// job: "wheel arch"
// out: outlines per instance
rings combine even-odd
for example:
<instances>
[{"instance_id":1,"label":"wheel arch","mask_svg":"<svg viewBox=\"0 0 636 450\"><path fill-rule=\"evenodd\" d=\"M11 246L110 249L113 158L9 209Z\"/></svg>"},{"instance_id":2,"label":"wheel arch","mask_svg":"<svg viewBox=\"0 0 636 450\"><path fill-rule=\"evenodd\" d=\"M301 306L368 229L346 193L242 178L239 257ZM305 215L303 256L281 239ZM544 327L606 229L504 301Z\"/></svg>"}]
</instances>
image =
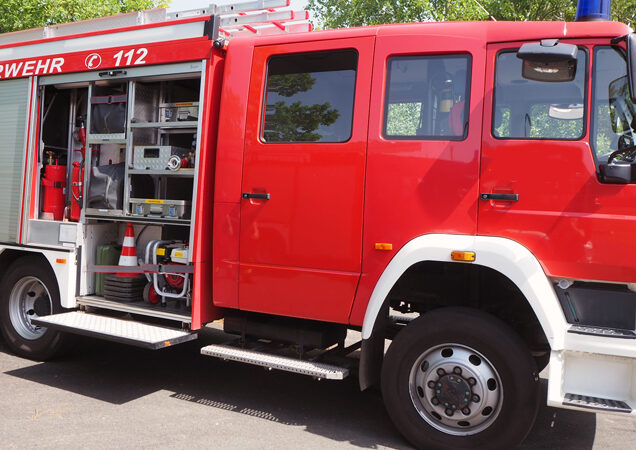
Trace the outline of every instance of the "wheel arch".
<instances>
[{"instance_id":1,"label":"wheel arch","mask_svg":"<svg viewBox=\"0 0 636 450\"><path fill-rule=\"evenodd\" d=\"M394 257L385 269L374 288L367 307L362 329L363 344L360 365L360 384L363 389L377 382L384 348L384 330L389 309L389 297L392 290L404 275L412 268L422 263L433 262L456 265L463 265L484 267L510 281L518 290L531 309L551 349L562 348L567 324L554 290L538 260L527 248L516 242L506 238L462 235L428 234L414 239L406 244ZM472 263L451 261L451 251L474 251L477 259Z\"/></svg>"},{"instance_id":2,"label":"wheel arch","mask_svg":"<svg viewBox=\"0 0 636 450\"><path fill-rule=\"evenodd\" d=\"M6 269L18 259L24 256L32 255L39 258L42 264L52 271L57 281L57 286L59 290L61 305L66 308L71 308L75 306L75 286L76 278L74 258L74 253L61 251L25 248L5 247L0 250L0 267ZM0 277L4 275L4 270L0 273Z\"/></svg>"}]
</instances>

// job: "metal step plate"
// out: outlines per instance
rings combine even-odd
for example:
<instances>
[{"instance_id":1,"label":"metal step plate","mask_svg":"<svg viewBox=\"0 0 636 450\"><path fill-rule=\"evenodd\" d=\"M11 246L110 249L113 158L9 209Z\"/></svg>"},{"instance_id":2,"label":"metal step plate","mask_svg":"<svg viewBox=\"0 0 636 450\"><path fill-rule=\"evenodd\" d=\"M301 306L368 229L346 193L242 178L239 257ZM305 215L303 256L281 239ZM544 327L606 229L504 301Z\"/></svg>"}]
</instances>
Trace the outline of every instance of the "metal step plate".
<instances>
[{"instance_id":1,"label":"metal step plate","mask_svg":"<svg viewBox=\"0 0 636 450\"><path fill-rule=\"evenodd\" d=\"M626 403L622 401L600 398L567 393L563 402L564 405L586 408L605 411L620 412L631 413L632 409Z\"/></svg>"},{"instance_id":2,"label":"metal step plate","mask_svg":"<svg viewBox=\"0 0 636 450\"><path fill-rule=\"evenodd\" d=\"M132 321L75 311L66 313L40 317L31 321L35 324L44 327L58 329L72 333L90 336L150 349L158 349L197 339L197 333L177 329L145 324Z\"/></svg>"},{"instance_id":3,"label":"metal step plate","mask_svg":"<svg viewBox=\"0 0 636 450\"><path fill-rule=\"evenodd\" d=\"M226 345L209 345L201 349L201 354L228 360L236 361L265 367L307 375L317 378L324 379L341 380L345 378L349 375L349 369L327 364L300 360L292 358L273 355L256 351L238 348Z\"/></svg>"},{"instance_id":4,"label":"metal step plate","mask_svg":"<svg viewBox=\"0 0 636 450\"><path fill-rule=\"evenodd\" d=\"M629 339L636 339L636 333L632 330L617 329L609 328L586 326L576 325L572 325L567 332L577 334L599 336L616 338Z\"/></svg>"}]
</instances>

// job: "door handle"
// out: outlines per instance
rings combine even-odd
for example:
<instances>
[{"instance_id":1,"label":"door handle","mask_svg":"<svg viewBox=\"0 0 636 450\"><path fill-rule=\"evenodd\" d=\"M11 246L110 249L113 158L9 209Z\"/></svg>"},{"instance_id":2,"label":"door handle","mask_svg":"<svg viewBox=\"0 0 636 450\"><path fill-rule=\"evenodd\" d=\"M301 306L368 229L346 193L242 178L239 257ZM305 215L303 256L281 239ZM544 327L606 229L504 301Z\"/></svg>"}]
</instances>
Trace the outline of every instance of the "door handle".
<instances>
[{"instance_id":1,"label":"door handle","mask_svg":"<svg viewBox=\"0 0 636 450\"><path fill-rule=\"evenodd\" d=\"M270 194L268 193L249 193L246 192L242 193L242 198L245 199L254 199L269 200L270 198Z\"/></svg>"},{"instance_id":2,"label":"door handle","mask_svg":"<svg viewBox=\"0 0 636 450\"><path fill-rule=\"evenodd\" d=\"M497 201L510 201L515 202L519 200L519 194L511 194L491 193L480 193L480 199L486 201L492 200Z\"/></svg>"}]
</instances>

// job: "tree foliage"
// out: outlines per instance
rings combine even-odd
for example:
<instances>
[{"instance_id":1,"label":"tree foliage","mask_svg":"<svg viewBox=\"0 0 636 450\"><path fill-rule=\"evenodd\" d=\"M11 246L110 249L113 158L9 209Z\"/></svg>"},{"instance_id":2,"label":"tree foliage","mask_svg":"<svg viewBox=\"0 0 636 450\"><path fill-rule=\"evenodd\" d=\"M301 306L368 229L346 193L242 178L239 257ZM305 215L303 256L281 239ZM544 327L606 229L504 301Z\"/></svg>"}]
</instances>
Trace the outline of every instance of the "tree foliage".
<instances>
[{"instance_id":1,"label":"tree foliage","mask_svg":"<svg viewBox=\"0 0 636 450\"><path fill-rule=\"evenodd\" d=\"M267 142L315 142L320 140L323 136L316 132L320 125L331 125L337 120L340 114L337 110L331 108L331 104L327 102L320 104L304 105L299 101L291 103L287 103L283 101L278 101L271 106L275 112L267 123L268 126L263 134Z\"/></svg>"},{"instance_id":2,"label":"tree foliage","mask_svg":"<svg viewBox=\"0 0 636 450\"><path fill-rule=\"evenodd\" d=\"M0 5L0 33L40 27L56 24L83 20L158 7L166 7L171 0L1 0Z\"/></svg>"},{"instance_id":3,"label":"tree foliage","mask_svg":"<svg viewBox=\"0 0 636 450\"><path fill-rule=\"evenodd\" d=\"M265 122L266 126L264 136L267 142L315 142L321 139L322 135L316 132L321 125L331 125L341 116L337 109L332 109L329 102L306 105L299 101L280 100L272 103L268 102ZM309 73L292 73L288 74L271 75L268 79L268 95L276 94L280 97L292 98L297 94L311 90L316 81Z\"/></svg>"},{"instance_id":4,"label":"tree foliage","mask_svg":"<svg viewBox=\"0 0 636 450\"><path fill-rule=\"evenodd\" d=\"M336 28L391 23L467 20L489 20L490 16L498 20L524 21L533 20L574 20L577 0L477 0L309 0L308 8L314 12L314 17L320 26L326 28ZM625 23L633 27L636 19L636 0L614 0L612 7L612 19Z\"/></svg>"}]
</instances>

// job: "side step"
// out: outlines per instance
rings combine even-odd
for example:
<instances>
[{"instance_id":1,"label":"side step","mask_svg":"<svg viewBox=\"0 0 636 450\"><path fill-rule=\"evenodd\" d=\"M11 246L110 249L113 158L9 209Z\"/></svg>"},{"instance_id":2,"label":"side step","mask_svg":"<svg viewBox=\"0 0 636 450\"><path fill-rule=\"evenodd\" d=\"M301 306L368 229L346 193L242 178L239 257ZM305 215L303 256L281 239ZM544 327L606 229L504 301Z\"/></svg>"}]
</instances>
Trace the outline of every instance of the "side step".
<instances>
[{"instance_id":1,"label":"side step","mask_svg":"<svg viewBox=\"0 0 636 450\"><path fill-rule=\"evenodd\" d=\"M349 369L328 364L302 360L288 357L274 355L247 349L238 348L228 345L209 345L201 349L201 354L234 361L257 365L271 369L275 369L307 375L320 379L342 380L349 375Z\"/></svg>"},{"instance_id":2,"label":"side step","mask_svg":"<svg viewBox=\"0 0 636 450\"><path fill-rule=\"evenodd\" d=\"M567 393L565 396L563 403L564 405L610 412L618 412L631 413L632 409L626 403L622 401L600 398Z\"/></svg>"},{"instance_id":3,"label":"side step","mask_svg":"<svg viewBox=\"0 0 636 450\"><path fill-rule=\"evenodd\" d=\"M193 332L147 324L77 311L52 315L32 319L32 323L39 326L61 330L67 332L95 337L116 342L128 344L153 350L170 346L197 339L197 333Z\"/></svg>"},{"instance_id":4,"label":"side step","mask_svg":"<svg viewBox=\"0 0 636 450\"><path fill-rule=\"evenodd\" d=\"M629 339L636 339L636 332L632 330L587 326L576 325L572 325L567 332L577 334L599 336L616 338Z\"/></svg>"}]
</instances>

